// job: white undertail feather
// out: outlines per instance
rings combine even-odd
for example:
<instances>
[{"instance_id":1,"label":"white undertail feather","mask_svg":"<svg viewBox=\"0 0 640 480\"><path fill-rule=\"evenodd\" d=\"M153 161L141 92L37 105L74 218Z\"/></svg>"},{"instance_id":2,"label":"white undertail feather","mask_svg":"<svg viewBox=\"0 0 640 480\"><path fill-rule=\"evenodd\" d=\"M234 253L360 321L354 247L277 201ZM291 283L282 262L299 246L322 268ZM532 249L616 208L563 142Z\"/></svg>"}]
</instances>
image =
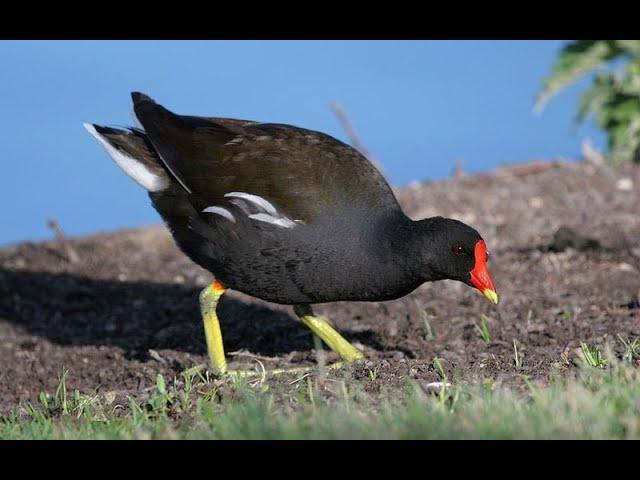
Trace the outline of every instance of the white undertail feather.
<instances>
[{"instance_id":1,"label":"white undertail feather","mask_svg":"<svg viewBox=\"0 0 640 480\"><path fill-rule=\"evenodd\" d=\"M104 148L109 155L124 172L141 186L148 191L153 192L161 191L169 186L168 179L151 171L143 164L139 161L114 147L104 136L100 135L92 124L84 123L84 127L91 135L95 137Z\"/></svg>"}]
</instances>

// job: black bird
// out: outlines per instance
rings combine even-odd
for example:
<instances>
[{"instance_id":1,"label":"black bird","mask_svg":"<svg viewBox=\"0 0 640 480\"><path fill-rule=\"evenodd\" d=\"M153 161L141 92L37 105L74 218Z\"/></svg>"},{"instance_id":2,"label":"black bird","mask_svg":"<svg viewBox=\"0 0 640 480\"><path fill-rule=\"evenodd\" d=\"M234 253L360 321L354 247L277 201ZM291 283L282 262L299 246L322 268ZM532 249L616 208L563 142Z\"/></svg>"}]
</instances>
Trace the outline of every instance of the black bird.
<instances>
[{"instance_id":1,"label":"black bird","mask_svg":"<svg viewBox=\"0 0 640 480\"><path fill-rule=\"evenodd\" d=\"M406 216L382 174L357 150L328 135L290 125L174 114L142 93L133 92L132 96L138 128L118 129L89 124L84 125L122 169L148 192L153 204L166 223L179 247L195 262L214 274L216 281L202 291L200 300L210 361L217 372L226 373L226 364L216 309L217 302L227 287L271 302L294 305L295 312L305 324L346 361L360 360L364 356L323 319L313 314L310 304L337 301L384 301L404 296L425 282L451 278L478 288L494 304L499 299L487 270L487 246L476 230L456 220L438 217L414 221Z\"/></svg>"}]
</instances>

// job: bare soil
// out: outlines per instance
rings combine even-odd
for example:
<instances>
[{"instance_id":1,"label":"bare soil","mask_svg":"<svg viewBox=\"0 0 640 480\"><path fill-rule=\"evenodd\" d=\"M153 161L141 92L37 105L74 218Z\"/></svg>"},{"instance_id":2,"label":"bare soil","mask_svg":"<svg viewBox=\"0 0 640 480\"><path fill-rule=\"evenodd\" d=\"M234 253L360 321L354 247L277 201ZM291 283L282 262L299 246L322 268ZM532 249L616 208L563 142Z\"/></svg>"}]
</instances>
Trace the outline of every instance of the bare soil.
<instances>
[{"instance_id":1,"label":"bare soil","mask_svg":"<svg viewBox=\"0 0 640 480\"><path fill-rule=\"evenodd\" d=\"M431 360L439 356L449 376L459 381L486 378L517 385L523 374L539 384L547 381L551 372L569 373L575 369L575 352L582 341L592 345L610 344L616 354L622 351L616 336L640 337L640 167L559 161L506 168L485 175L464 175L444 181L411 185L396 191L407 213L414 218L439 215L457 218L476 227L487 241L491 253L490 270L502 299L496 308L470 287L448 281L426 284L401 300L379 303L335 303L316 307L350 340L363 349L369 361L331 374L377 389L402 385L408 377L425 384L439 379ZM89 391L111 392L126 405L126 397L142 398L152 390L158 372L171 379L187 368L207 361L197 299L199 290L211 280L211 275L191 262L177 249L163 225L68 240L18 244L0 249L0 413L6 413L23 401L35 401L41 391L54 391L60 370L68 368L67 387ZM232 291L221 301L220 314L225 344L233 363L254 364L257 358L268 368L315 364L316 356L312 335L295 317L291 308L269 304ZM484 343L475 327L483 313L487 316L492 342ZM513 341L524 361L520 371L514 367ZM376 370L376 384L368 380L370 370ZM275 384L288 385L289 380L274 379ZM327 361L335 360L334 353L326 352ZM429 339L425 317L434 336Z\"/></svg>"}]
</instances>

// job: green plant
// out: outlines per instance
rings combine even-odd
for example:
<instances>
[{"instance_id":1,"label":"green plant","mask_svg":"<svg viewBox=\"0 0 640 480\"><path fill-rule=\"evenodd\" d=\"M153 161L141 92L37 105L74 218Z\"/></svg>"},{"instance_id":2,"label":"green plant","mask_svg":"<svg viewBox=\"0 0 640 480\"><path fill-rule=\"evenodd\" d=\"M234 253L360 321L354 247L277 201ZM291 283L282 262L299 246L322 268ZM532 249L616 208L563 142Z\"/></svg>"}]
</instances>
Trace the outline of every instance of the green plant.
<instances>
[{"instance_id":1,"label":"green plant","mask_svg":"<svg viewBox=\"0 0 640 480\"><path fill-rule=\"evenodd\" d=\"M591 367L600 368L604 369L607 365L607 361L603 357L601 349L597 346L592 348L587 343L581 342L580 356L585 364Z\"/></svg>"},{"instance_id":2,"label":"green plant","mask_svg":"<svg viewBox=\"0 0 640 480\"><path fill-rule=\"evenodd\" d=\"M176 400L176 395L175 391L168 390L164 378L161 374L157 374L156 379L156 388L149 398L145 406L146 410L154 414L158 414L158 411L165 415Z\"/></svg>"},{"instance_id":3,"label":"green plant","mask_svg":"<svg viewBox=\"0 0 640 480\"><path fill-rule=\"evenodd\" d=\"M438 395L441 405L448 405L448 409L452 409L457 402L459 397L460 391L457 386L452 390L451 385L448 380L448 377L443 366L440 357L435 356L432 363L441 378Z\"/></svg>"},{"instance_id":4,"label":"green plant","mask_svg":"<svg viewBox=\"0 0 640 480\"><path fill-rule=\"evenodd\" d=\"M618 338L625 348L625 352L623 356L624 360L630 363L634 360L634 358L640 357L640 339L636 338L632 340L625 336L618 334Z\"/></svg>"},{"instance_id":5,"label":"green plant","mask_svg":"<svg viewBox=\"0 0 640 480\"><path fill-rule=\"evenodd\" d=\"M68 415L70 412L70 406L68 400L66 381L68 370L64 369L58 376L58 383L54 395L48 395L44 392L40 392L39 399L40 403L47 409L56 411L63 415Z\"/></svg>"},{"instance_id":6,"label":"green plant","mask_svg":"<svg viewBox=\"0 0 640 480\"><path fill-rule=\"evenodd\" d=\"M516 370L522 370L523 366L522 361L522 356L519 352L517 346L516 340L514 338L513 342L514 358L514 365Z\"/></svg>"},{"instance_id":7,"label":"green plant","mask_svg":"<svg viewBox=\"0 0 640 480\"><path fill-rule=\"evenodd\" d=\"M420 312L426 333L425 338L426 341L430 341L434 339L435 337L434 335L429 321L427 312L423 309Z\"/></svg>"},{"instance_id":8,"label":"green plant","mask_svg":"<svg viewBox=\"0 0 640 480\"><path fill-rule=\"evenodd\" d=\"M425 333L424 337L425 341L431 341L435 339L435 336L432 329L429 319L429 317L435 318L435 315L429 314L425 308L422 308L417 300L414 300L414 303L417 310L418 311L424 327Z\"/></svg>"},{"instance_id":9,"label":"green plant","mask_svg":"<svg viewBox=\"0 0 640 480\"><path fill-rule=\"evenodd\" d=\"M576 40L566 44L560 52L550 74L543 82L543 88L536 100L535 110L540 111L551 97L589 73L599 70L594 76L592 85L583 95L580 101L576 121L581 122L593 115L597 124L609 135L609 161L616 162L627 160L640 161L640 40Z\"/></svg>"},{"instance_id":10,"label":"green plant","mask_svg":"<svg viewBox=\"0 0 640 480\"><path fill-rule=\"evenodd\" d=\"M491 343L492 339L488 326L488 317L481 313L479 324L475 324L476 329L485 343Z\"/></svg>"},{"instance_id":11,"label":"green plant","mask_svg":"<svg viewBox=\"0 0 640 480\"><path fill-rule=\"evenodd\" d=\"M447 383L448 378L445 371L440 358L436 356L436 357L433 358L433 364L439 375L443 383Z\"/></svg>"}]
</instances>

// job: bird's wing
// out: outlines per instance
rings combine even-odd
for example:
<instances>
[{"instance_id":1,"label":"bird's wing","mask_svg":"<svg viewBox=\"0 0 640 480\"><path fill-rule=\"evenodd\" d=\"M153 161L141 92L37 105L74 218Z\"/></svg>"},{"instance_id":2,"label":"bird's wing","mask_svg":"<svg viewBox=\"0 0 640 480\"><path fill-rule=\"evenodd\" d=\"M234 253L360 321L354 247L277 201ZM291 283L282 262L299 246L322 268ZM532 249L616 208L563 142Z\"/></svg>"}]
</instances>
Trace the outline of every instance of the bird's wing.
<instances>
[{"instance_id":1,"label":"bird's wing","mask_svg":"<svg viewBox=\"0 0 640 480\"><path fill-rule=\"evenodd\" d=\"M176 115L142 94L133 94L135 114L161 159L168 169L203 209L211 207L217 214L230 202L257 216L262 214L291 221L310 223L319 216L350 206L362 204L368 208L397 208L397 202L385 179L367 159L353 148L325 134L287 125Z\"/></svg>"}]
</instances>

